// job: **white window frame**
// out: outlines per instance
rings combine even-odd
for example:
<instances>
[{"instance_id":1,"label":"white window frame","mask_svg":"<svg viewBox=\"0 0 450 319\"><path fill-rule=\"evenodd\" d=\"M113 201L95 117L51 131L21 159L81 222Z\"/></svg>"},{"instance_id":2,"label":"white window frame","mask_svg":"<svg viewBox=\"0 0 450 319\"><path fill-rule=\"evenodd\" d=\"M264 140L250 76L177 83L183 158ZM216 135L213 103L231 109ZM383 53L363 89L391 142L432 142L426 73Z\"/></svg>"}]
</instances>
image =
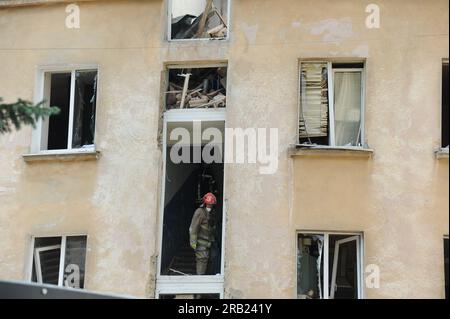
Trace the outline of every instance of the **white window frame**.
<instances>
[{"instance_id":1,"label":"white window frame","mask_svg":"<svg viewBox=\"0 0 450 319\"><path fill-rule=\"evenodd\" d=\"M305 235L322 235L324 239L323 248L323 269L321 270L323 274L323 299L330 299L329 270L329 235L341 235L352 236L335 242L343 245L343 243L356 240L357 248L357 299L364 299L364 286L363 288L364 278L363 268L364 262L364 237L362 232L351 232L329 231L322 231L300 230L296 232L295 259L296 278L298 278L298 269L297 265L298 255L298 236L302 234ZM338 254L334 254L333 264L337 262ZM335 267L333 267L332 279L335 278ZM298 287L296 285L296 289L295 293L297 298L297 291Z\"/></svg>"},{"instance_id":2,"label":"white window frame","mask_svg":"<svg viewBox=\"0 0 450 319\"><path fill-rule=\"evenodd\" d=\"M39 253L43 251L51 250L59 248L60 250L59 273L57 286L64 287L64 264L65 260L66 248L67 237L75 237L82 236L86 237L86 244L85 251L86 249L85 260L85 273L87 268L88 235L84 233L73 233L75 234L61 235L48 234L36 236L32 236L31 239L30 251L27 266L26 280L32 283L33 259L36 273L36 279L37 283L42 284L42 275L40 261L40 257ZM50 237L57 237L61 238L61 243L58 245L45 246L36 248L34 248L35 244L35 239L40 238L48 238ZM84 285L82 289L86 289L86 282L85 280ZM37 273L39 268L39 274Z\"/></svg>"},{"instance_id":3,"label":"white window frame","mask_svg":"<svg viewBox=\"0 0 450 319\"><path fill-rule=\"evenodd\" d=\"M46 246L34 249L35 270L36 274L37 283L42 284L43 284L42 277L42 272L40 258L40 253L46 251L54 250L59 249L60 251L60 260L58 282L58 286L62 286L61 283L61 261L63 261L62 254L61 243L60 245Z\"/></svg>"},{"instance_id":4,"label":"white window frame","mask_svg":"<svg viewBox=\"0 0 450 319\"><path fill-rule=\"evenodd\" d=\"M442 118L443 102L444 102L442 98L443 76L443 67L445 64L449 65L449 60L448 58L444 58L443 60L442 58L441 69L441 82L440 89L441 87L440 96L441 101L440 108L440 152L449 154L448 153L449 151L449 146L443 146L442 136L443 130L443 116Z\"/></svg>"},{"instance_id":5,"label":"white window frame","mask_svg":"<svg viewBox=\"0 0 450 319\"><path fill-rule=\"evenodd\" d=\"M322 59L324 60L304 60L300 60L299 67L299 108L298 117L299 119L302 111L301 107L301 81L302 63L327 63L328 98L328 113L329 127L328 146L334 148L357 148L355 149L367 148L365 133L365 87L366 77L365 73L366 65L365 61L357 60L347 60L343 61ZM336 72L361 72L361 120L360 127L361 131L360 140L360 145L354 146L337 146L335 142L335 133L334 100L334 76ZM337 63L341 64L354 63L359 63L363 64L363 68L333 68L332 65ZM298 131L297 136L297 142L301 139Z\"/></svg>"},{"instance_id":6,"label":"white window frame","mask_svg":"<svg viewBox=\"0 0 450 319\"><path fill-rule=\"evenodd\" d=\"M167 0L167 8L166 12L167 24L167 38L168 42L176 42L197 41L228 41L230 37L230 31L231 27L230 25L231 5L231 1L233 0L228 0L227 7L227 33L226 37L220 38L201 38L179 39L172 39L171 34L171 21L172 17L171 16L172 4L173 0Z\"/></svg>"},{"instance_id":7,"label":"white window frame","mask_svg":"<svg viewBox=\"0 0 450 319\"><path fill-rule=\"evenodd\" d=\"M162 249L165 187L166 173L166 162L167 156L166 152L167 138L167 127L168 123L179 122L189 122L200 121L204 122L211 121L222 121L226 124L226 111L224 107L217 109L177 109L169 110L164 113L163 134L163 166L161 192L160 196L158 249L159 251L157 263L157 270L155 295L158 299L160 294L220 294L221 298L223 297L224 285L225 245L225 226L227 213L226 204L226 166L224 164L222 216L222 231L221 254L221 268L220 275L197 275L181 276L161 275L161 255ZM225 159L225 146L223 149Z\"/></svg>"},{"instance_id":8,"label":"white window frame","mask_svg":"<svg viewBox=\"0 0 450 319\"><path fill-rule=\"evenodd\" d=\"M443 257L444 265L444 275L443 273L444 281L444 288L443 292L444 300L446 296L445 283L445 249L444 251ZM449 240L449 235L444 235L443 238L443 243L442 241L444 248L445 246L445 240Z\"/></svg>"},{"instance_id":9,"label":"white window frame","mask_svg":"<svg viewBox=\"0 0 450 319\"><path fill-rule=\"evenodd\" d=\"M89 153L95 151L95 145L97 126L97 120L98 106L95 111L94 146L85 148L72 148L73 130L74 103L75 87L75 76L77 71L97 71L96 107L98 104L98 96L99 70L99 66L95 64L64 64L62 65L52 65L38 66L36 72L36 84L34 96L34 103L36 104L46 99L46 106L49 106L50 100L50 77L48 75L59 73L71 73L70 99L69 110L69 122L67 148L54 150L42 149L47 144L43 141L44 137L48 139L48 128L49 118L44 119L40 118L36 123L36 127L32 132L31 154L55 154L78 153Z\"/></svg>"}]
</instances>

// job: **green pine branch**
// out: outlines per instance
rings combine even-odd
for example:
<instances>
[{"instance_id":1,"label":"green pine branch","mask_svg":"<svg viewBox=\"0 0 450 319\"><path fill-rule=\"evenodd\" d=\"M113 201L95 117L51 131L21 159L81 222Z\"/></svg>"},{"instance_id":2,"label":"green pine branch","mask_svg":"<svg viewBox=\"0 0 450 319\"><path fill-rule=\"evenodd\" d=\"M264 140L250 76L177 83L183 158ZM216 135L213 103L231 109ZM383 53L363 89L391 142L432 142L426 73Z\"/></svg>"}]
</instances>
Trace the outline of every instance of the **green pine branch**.
<instances>
[{"instance_id":1,"label":"green pine branch","mask_svg":"<svg viewBox=\"0 0 450 319\"><path fill-rule=\"evenodd\" d=\"M57 107L43 107L45 100L35 105L31 102L20 99L19 98L17 102L9 104L2 103L3 100L0 96L0 134L11 133L14 126L16 130L19 130L22 125L30 125L34 128L36 126L36 122L41 118L48 117L52 115L58 114L61 110Z\"/></svg>"}]
</instances>

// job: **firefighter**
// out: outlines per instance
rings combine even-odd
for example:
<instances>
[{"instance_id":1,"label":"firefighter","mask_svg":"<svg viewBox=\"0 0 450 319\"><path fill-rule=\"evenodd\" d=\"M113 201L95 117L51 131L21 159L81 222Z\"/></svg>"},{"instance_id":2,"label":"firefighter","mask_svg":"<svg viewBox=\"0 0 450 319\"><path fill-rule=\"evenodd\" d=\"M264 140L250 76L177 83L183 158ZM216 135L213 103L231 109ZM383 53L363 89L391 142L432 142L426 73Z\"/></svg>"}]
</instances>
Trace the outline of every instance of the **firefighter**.
<instances>
[{"instance_id":1,"label":"firefighter","mask_svg":"<svg viewBox=\"0 0 450 319\"><path fill-rule=\"evenodd\" d=\"M189 230L190 240L190 246L195 250L196 262L196 271L197 275L205 275L210 255L210 250L212 243L214 240L215 231L214 216L214 206L217 202L216 198L213 193L208 193L203 196L202 202L203 203L194 213Z\"/></svg>"}]
</instances>

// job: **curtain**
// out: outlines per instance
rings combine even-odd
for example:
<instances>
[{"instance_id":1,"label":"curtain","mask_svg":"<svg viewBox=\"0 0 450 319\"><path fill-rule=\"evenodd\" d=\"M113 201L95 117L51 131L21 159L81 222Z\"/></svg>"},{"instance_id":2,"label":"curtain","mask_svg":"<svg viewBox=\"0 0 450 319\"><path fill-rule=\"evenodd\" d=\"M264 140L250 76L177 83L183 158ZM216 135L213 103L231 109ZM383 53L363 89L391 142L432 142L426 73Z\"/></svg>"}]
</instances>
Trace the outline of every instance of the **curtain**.
<instances>
[{"instance_id":1,"label":"curtain","mask_svg":"<svg viewBox=\"0 0 450 319\"><path fill-rule=\"evenodd\" d=\"M361 72L339 71L334 73L334 95L335 129L335 142L336 146L356 146L359 144L361 136Z\"/></svg>"},{"instance_id":2,"label":"curtain","mask_svg":"<svg viewBox=\"0 0 450 319\"><path fill-rule=\"evenodd\" d=\"M327 62L321 63L306 62L301 64L300 93L300 107L299 130L300 138L319 137L328 136L328 91Z\"/></svg>"}]
</instances>

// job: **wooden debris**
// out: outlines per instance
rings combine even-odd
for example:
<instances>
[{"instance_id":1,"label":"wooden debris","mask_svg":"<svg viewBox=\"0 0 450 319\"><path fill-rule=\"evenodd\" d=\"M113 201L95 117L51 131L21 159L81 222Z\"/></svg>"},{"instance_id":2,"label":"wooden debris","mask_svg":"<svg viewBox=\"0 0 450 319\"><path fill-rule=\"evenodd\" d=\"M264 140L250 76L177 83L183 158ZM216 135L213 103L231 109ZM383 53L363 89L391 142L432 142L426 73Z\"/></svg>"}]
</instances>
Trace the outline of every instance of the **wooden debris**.
<instances>
[{"instance_id":1,"label":"wooden debris","mask_svg":"<svg viewBox=\"0 0 450 319\"><path fill-rule=\"evenodd\" d=\"M185 74L181 74L180 76L184 76L185 78L183 89L181 97L180 108L182 109L184 108L186 96L188 88L189 81L191 74L189 73Z\"/></svg>"},{"instance_id":2,"label":"wooden debris","mask_svg":"<svg viewBox=\"0 0 450 319\"><path fill-rule=\"evenodd\" d=\"M197 32L196 36L198 37L196 38L201 38L203 35L207 20L209 12L210 12L213 4L213 0L208 0L206 4L205 9L202 15Z\"/></svg>"},{"instance_id":3,"label":"wooden debris","mask_svg":"<svg viewBox=\"0 0 450 319\"><path fill-rule=\"evenodd\" d=\"M208 35L214 38L221 38L225 37L227 33L227 29L225 25L223 24L221 24L207 31Z\"/></svg>"},{"instance_id":4,"label":"wooden debris","mask_svg":"<svg viewBox=\"0 0 450 319\"><path fill-rule=\"evenodd\" d=\"M217 14L217 15L221 21L221 22L224 26L225 27L227 28L227 22L226 24L225 20L219 12L215 6L214 5L214 9L213 9L215 14Z\"/></svg>"},{"instance_id":5,"label":"wooden debris","mask_svg":"<svg viewBox=\"0 0 450 319\"><path fill-rule=\"evenodd\" d=\"M202 69L198 71L194 69L180 69L180 71L174 72L169 77L170 81L167 88L165 102L166 100L166 109L205 108L217 108L226 106L226 80L227 70L224 66L207 70Z\"/></svg>"}]
</instances>

